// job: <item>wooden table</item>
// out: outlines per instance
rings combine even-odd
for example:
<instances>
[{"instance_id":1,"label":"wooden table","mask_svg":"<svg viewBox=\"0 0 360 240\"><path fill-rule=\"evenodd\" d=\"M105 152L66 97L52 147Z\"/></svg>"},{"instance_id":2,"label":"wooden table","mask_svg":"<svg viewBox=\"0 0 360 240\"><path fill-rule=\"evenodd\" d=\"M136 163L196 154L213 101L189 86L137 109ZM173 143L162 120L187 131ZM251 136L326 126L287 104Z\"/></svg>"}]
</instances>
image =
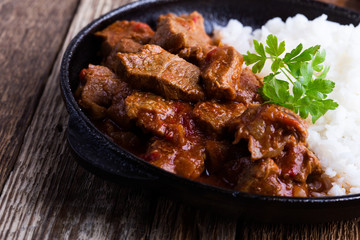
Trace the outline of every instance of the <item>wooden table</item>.
<instances>
[{"instance_id":1,"label":"wooden table","mask_svg":"<svg viewBox=\"0 0 360 240\"><path fill-rule=\"evenodd\" d=\"M83 27L95 18L130 1L125 0L3 0L0 3L0 107L0 239L198 239L359 239L359 219L315 225L299 225L265 224L247 222L241 219L233 219L224 217L158 196L150 191L139 188L127 187L106 181L93 175L80 167L71 155L66 142L67 115L59 89L59 65L64 50L72 37ZM321 0L328 2L360 11L360 2L356 0Z\"/></svg>"}]
</instances>

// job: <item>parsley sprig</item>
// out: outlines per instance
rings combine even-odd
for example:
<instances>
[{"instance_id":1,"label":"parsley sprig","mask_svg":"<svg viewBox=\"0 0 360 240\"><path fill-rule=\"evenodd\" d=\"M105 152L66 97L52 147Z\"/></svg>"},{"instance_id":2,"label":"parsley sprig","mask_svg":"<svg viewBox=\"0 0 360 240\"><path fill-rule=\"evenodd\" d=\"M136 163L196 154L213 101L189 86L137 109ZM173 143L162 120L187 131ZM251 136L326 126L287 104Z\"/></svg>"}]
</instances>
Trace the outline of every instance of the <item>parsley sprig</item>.
<instances>
[{"instance_id":1,"label":"parsley sprig","mask_svg":"<svg viewBox=\"0 0 360 240\"><path fill-rule=\"evenodd\" d=\"M271 68L272 72L264 78L264 85L259 88L259 92L266 102L274 103L290 109L299 114L302 118L306 119L310 113L312 117L312 122L314 123L329 110L334 110L339 105L331 99L327 99L328 94L332 92L336 84L332 81L325 79L330 67L323 65L326 55L325 50L320 51L320 44L303 50L303 45L300 43L295 49L281 57L285 51L285 41L278 43L277 37L273 35L268 35L265 46L254 39L254 46L256 53L251 53L248 51L244 58L245 64L249 65L253 64L252 69L253 73L261 73L267 59L272 61ZM286 81L277 77L280 73L287 77Z\"/></svg>"}]
</instances>

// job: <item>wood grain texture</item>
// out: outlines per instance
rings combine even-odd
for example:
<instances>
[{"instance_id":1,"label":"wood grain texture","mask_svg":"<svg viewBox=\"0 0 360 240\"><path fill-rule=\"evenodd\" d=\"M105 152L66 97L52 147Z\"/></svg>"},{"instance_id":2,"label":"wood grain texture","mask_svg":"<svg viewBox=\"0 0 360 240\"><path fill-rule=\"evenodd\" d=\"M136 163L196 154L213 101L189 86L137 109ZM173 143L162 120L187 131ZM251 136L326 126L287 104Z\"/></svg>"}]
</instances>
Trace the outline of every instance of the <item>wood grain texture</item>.
<instances>
[{"instance_id":1,"label":"wood grain texture","mask_svg":"<svg viewBox=\"0 0 360 240\"><path fill-rule=\"evenodd\" d=\"M114 220L118 217L113 215L114 210L123 211L119 205L125 200L119 197L119 187L94 177L93 175L79 168L70 154L66 144L65 131L67 123L67 114L60 93L58 83L60 60L65 47L73 36L83 27L94 18L127 1L82 1L78 11L70 29L62 50L59 54L40 100L38 106L26 135L17 161L0 198L0 239L47 239L62 238L85 239L105 239L110 229L118 231L123 224L129 232L132 227L136 229L136 223L131 226L124 224L126 216L131 216L138 224L146 228L142 221L136 221L138 219L125 211L134 211L128 205L120 215L122 219L114 227ZM127 190L121 194L132 202L139 194L126 194ZM141 207L134 209L141 213L141 209L147 210L147 205L141 201ZM112 227L103 223L107 221L111 222Z\"/></svg>"},{"instance_id":2,"label":"wood grain texture","mask_svg":"<svg viewBox=\"0 0 360 240\"><path fill-rule=\"evenodd\" d=\"M0 192L16 160L26 130L30 122L41 93L52 68L56 55L60 48L77 4L78 0L56 0L52 1L40 0L35 1L29 0L2 0L0 3L0 72L1 76L0 81L0 104L1 108L0 115Z\"/></svg>"},{"instance_id":3,"label":"wood grain texture","mask_svg":"<svg viewBox=\"0 0 360 240\"><path fill-rule=\"evenodd\" d=\"M157 202L156 211L149 236L149 239L201 239L205 240L210 239L235 239L236 231L236 219L228 218L215 215L210 211L200 210L190 206L181 204L168 199L160 198Z\"/></svg>"},{"instance_id":4,"label":"wood grain texture","mask_svg":"<svg viewBox=\"0 0 360 240\"><path fill-rule=\"evenodd\" d=\"M21 142L18 150L19 153L12 171L8 173L7 180L0 198L0 239L359 239L359 219L315 225L260 224L215 215L209 211L201 210L154 194L149 190L124 186L102 180L77 165L66 144L65 130L67 126L67 114L61 98L58 83L60 60L66 45L79 30L94 18L129 1L125 0L82 0L76 11L66 38L53 66L49 78L45 72L43 78L44 87L39 91L40 97L26 110L33 113L33 117L26 120L29 126L25 135L16 137ZM10 102L14 108L16 98L10 99L10 95L5 94L0 98ZM0 56L6 59L12 50L9 49ZM5 134L11 137L18 133L13 129ZM9 114L15 111L5 107ZM18 85L24 84L24 80L19 81ZM4 89L11 89L4 84ZM43 59L35 61L47 61ZM42 73L38 71L34 75Z\"/></svg>"},{"instance_id":5,"label":"wood grain texture","mask_svg":"<svg viewBox=\"0 0 360 240\"><path fill-rule=\"evenodd\" d=\"M315 240L320 239L359 239L359 229L358 231L359 220L354 220L350 221L342 221L330 223L318 224L298 224L294 225L278 224L264 224L244 222L239 224L239 238L244 240L259 239L269 240L274 239L290 239L294 240L311 239Z\"/></svg>"}]
</instances>

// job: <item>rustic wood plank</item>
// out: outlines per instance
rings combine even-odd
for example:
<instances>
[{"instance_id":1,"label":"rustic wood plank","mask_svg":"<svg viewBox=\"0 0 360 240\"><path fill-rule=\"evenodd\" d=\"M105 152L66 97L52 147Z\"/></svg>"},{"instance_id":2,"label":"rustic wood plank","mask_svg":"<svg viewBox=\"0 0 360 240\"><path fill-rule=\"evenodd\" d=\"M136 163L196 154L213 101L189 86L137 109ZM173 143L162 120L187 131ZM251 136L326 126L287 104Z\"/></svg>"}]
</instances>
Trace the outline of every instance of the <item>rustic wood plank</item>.
<instances>
[{"instance_id":1,"label":"rustic wood plank","mask_svg":"<svg viewBox=\"0 0 360 240\"><path fill-rule=\"evenodd\" d=\"M144 198L144 193L101 180L79 167L70 154L66 144L65 131L67 123L67 114L59 91L58 82L60 60L65 47L73 36L87 23L101 14L129 1L118 1L84 0L81 4L66 39L64 47L59 54L43 93L20 152L18 160L0 198L0 239L61 239L65 238L78 239L96 239L117 238L125 235L138 239L148 231L146 226L150 226L147 219L150 202L144 204L144 199L151 199L151 197ZM126 221L129 216L133 221Z\"/></svg>"},{"instance_id":2,"label":"rustic wood plank","mask_svg":"<svg viewBox=\"0 0 360 240\"><path fill-rule=\"evenodd\" d=\"M239 238L244 240L253 239L260 239L264 240L271 239L294 239L292 240L313 239L315 240L320 239L359 239L359 232L358 228L359 220L354 220L352 221L344 221L331 223L317 224L299 224L295 225L277 224L267 224L251 223L245 222L240 225L240 234Z\"/></svg>"},{"instance_id":3,"label":"rustic wood plank","mask_svg":"<svg viewBox=\"0 0 360 240\"><path fill-rule=\"evenodd\" d=\"M29 0L16 1L12 0L4 0L0 2L0 68L1 78L0 91L1 93L0 100L0 192L13 167L23 140L24 135L37 105L39 98L50 72L57 53L58 53L75 10L79 0L56 0L52 1L42 0L33 1Z\"/></svg>"},{"instance_id":4,"label":"rustic wood plank","mask_svg":"<svg viewBox=\"0 0 360 240\"><path fill-rule=\"evenodd\" d=\"M235 239L236 231L236 219L234 219L216 215L210 211L208 212L202 209L197 209L193 207L170 200L164 198L160 198L157 203L156 211L151 230L149 234L149 239L205 239L203 240L212 239Z\"/></svg>"},{"instance_id":5,"label":"rustic wood plank","mask_svg":"<svg viewBox=\"0 0 360 240\"><path fill-rule=\"evenodd\" d=\"M76 184L72 185L61 208L54 224L48 225L50 231L46 239L139 239L144 238L147 231L147 226L150 226L151 222L150 205L152 201L144 202L144 198L148 200L152 198L151 193L134 188L123 187L113 183L102 180L90 174L82 168L78 168L75 175Z\"/></svg>"}]
</instances>

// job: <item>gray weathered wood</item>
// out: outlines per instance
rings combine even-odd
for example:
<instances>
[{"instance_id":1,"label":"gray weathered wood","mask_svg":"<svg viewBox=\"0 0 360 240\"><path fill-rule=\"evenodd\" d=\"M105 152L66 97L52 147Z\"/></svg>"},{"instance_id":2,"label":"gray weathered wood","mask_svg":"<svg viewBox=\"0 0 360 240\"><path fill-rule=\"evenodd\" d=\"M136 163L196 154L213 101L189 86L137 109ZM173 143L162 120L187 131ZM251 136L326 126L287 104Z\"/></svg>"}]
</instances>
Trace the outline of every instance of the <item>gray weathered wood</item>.
<instances>
[{"instance_id":1,"label":"gray weathered wood","mask_svg":"<svg viewBox=\"0 0 360 240\"><path fill-rule=\"evenodd\" d=\"M178 203L168 199L160 198L157 203L155 216L154 217L149 239L205 239L203 240L212 239L235 239L236 231L236 219L219 216L209 211L202 209L200 210L194 207Z\"/></svg>"},{"instance_id":2,"label":"gray weathered wood","mask_svg":"<svg viewBox=\"0 0 360 240\"><path fill-rule=\"evenodd\" d=\"M67 29L77 5L78 0L56 0L52 1L40 0L35 1L29 0L16 1L12 0L4 0L0 2L0 47L0 104L1 108L0 115L0 192L15 163L26 130L30 122L42 91L51 70L53 63L65 36Z\"/></svg>"},{"instance_id":3,"label":"gray weathered wood","mask_svg":"<svg viewBox=\"0 0 360 240\"><path fill-rule=\"evenodd\" d=\"M301 240L304 239L311 239L315 240L320 239L359 239L359 228L358 230L359 219L348 221L341 221L332 223L314 224L296 224L292 225L278 224L265 224L244 222L238 225L239 231L239 238L244 240L259 239L295 239Z\"/></svg>"},{"instance_id":4,"label":"gray weathered wood","mask_svg":"<svg viewBox=\"0 0 360 240\"><path fill-rule=\"evenodd\" d=\"M81 169L70 155L69 150L66 144L65 133L67 122L67 114L60 93L58 83L60 60L64 49L74 35L85 25L94 18L111 9L128 1L91 1L82 1L82 2L72 24L62 50L59 54L40 100L38 106L25 137L18 159L0 197L0 239L49 239L67 237L90 239L100 239L118 232L122 234L143 223L136 218L132 212L141 214L143 208L147 214L148 206L139 200L140 206L136 207L131 204L144 193L131 191L126 188L121 188L117 185L106 182ZM130 234L136 238L140 235L144 235L147 224L142 224L145 230ZM118 205L124 202L124 198L130 200L126 208L122 208ZM132 226L126 223L128 215L136 222ZM115 208L122 213L118 216L112 215ZM120 217L119 221L111 221ZM110 224L104 224L107 220Z\"/></svg>"}]
</instances>

